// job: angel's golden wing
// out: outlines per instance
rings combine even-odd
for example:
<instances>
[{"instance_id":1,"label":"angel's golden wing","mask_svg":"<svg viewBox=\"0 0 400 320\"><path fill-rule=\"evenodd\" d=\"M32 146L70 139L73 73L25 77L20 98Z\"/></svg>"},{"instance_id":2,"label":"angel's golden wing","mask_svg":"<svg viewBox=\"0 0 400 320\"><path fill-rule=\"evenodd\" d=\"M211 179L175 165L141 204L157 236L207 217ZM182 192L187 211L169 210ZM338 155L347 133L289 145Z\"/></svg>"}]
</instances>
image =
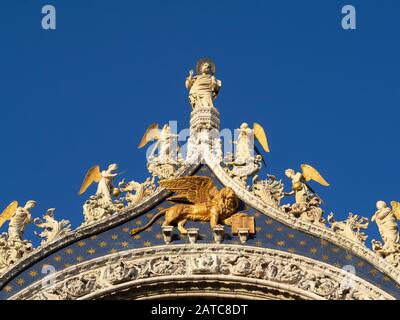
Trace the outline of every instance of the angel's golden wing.
<instances>
[{"instance_id":1,"label":"angel's golden wing","mask_svg":"<svg viewBox=\"0 0 400 320\"><path fill-rule=\"evenodd\" d=\"M205 203L211 200L218 192L218 190L215 186L211 178L207 177L199 176L186 176L188 177L174 178L176 179L164 180L160 181L160 185L165 188L176 193L177 194L169 198L169 200L174 201L188 201L195 204L201 203Z\"/></svg>"},{"instance_id":2,"label":"angel's golden wing","mask_svg":"<svg viewBox=\"0 0 400 320\"><path fill-rule=\"evenodd\" d=\"M17 201L13 201L13 202L9 204L5 210L4 210L0 216L0 227L8 220L13 217L16 212L18 207L18 203Z\"/></svg>"},{"instance_id":3,"label":"angel's golden wing","mask_svg":"<svg viewBox=\"0 0 400 320\"><path fill-rule=\"evenodd\" d=\"M255 138L259 141L265 152L270 152L269 146L268 144L267 137L263 128L260 124L256 123L253 124L253 129Z\"/></svg>"},{"instance_id":4,"label":"angel's golden wing","mask_svg":"<svg viewBox=\"0 0 400 320\"><path fill-rule=\"evenodd\" d=\"M303 164L302 163L301 168L303 172L302 174L303 176L307 181L312 180L313 180L319 183L324 186L329 186L329 184L321 175L316 169L311 166L306 164Z\"/></svg>"},{"instance_id":5,"label":"angel's golden wing","mask_svg":"<svg viewBox=\"0 0 400 320\"><path fill-rule=\"evenodd\" d=\"M147 129L141 140L140 145L139 143L138 148L142 148L149 142L154 140L158 140L160 136L160 131L159 127L157 123L152 123Z\"/></svg>"},{"instance_id":6,"label":"angel's golden wing","mask_svg":"<svg viewBox=\"0 0 400 320\"><path fill-rule=\"evenodd\" d=\"M98 183L100 181L101 177L100 167L97 165L92 167L88 170L88 171L85 177L78 194L80 195L84 193L94 181Z\"/></svg>"},{"instance_id":7,"label":"angel's golden wing","mask_svg":"<svg viewBox=\"0 0 400 320\"><path fill-rule=\"evenodd\" d=\"M391 201L391 204L392 210L395 216L399 221L400 219L400 202L395 201Z\"/></svg>"}]
</instances>

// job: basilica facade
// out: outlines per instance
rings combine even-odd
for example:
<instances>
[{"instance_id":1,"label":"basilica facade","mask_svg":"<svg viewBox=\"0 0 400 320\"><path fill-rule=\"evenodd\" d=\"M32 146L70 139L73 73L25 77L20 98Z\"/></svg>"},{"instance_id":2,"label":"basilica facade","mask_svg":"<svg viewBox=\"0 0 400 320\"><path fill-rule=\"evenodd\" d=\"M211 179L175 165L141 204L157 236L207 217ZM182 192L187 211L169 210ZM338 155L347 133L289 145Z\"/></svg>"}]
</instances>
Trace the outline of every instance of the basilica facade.
<instances>
[{"instance_id":1,"label":"basilica facade","mask_svg":"<svg viewBox=\"0 0 400 320\"><path fill-rule=\"evenodd\" d=\"M313 189L328 187L329 183L317 169L307 164L299 164L299 170L287 169L283 175L284 181L271 174L262 179L260 170L265 166L264 154L269 151L267 135L261 124L239 124L231 152L225 152L220 132L220 113L215 104L223 83L216 76L216 67L210 59L200 59L194 71L190 71L185 83L191 108L190 135L186 141L181 141L170 125L151 124L139 144L140 148L148 147L147 169L150 177L142 182L120 178L117 164L111 164L106 168L94 166L88 170L79 192L87 199L83 206L83 223L74 231L67 220L57 220L55 210L51 209L41 218L32 219L30 213L36 202L31 200L22 207L15 201L8 206L0 217L0 226L9 220L8 229L0 237L0 299L20 300L163 299L203 298L341 300L391 300L400 298L400 239L396 220L400 213L400 205L394 201L389 205L382 201L377 201L377 211L371 218L350 214L345 221L337 221L333 214L325 215L320 197ZM30 240L24 238L25 226L34 223L42 243L35 248ZM382 239L372 240L372 249L366 245L366 231L371 223L377 223ZM98 186L94 195L87 195L90 185Z\"/></svg>"}]
</instances>

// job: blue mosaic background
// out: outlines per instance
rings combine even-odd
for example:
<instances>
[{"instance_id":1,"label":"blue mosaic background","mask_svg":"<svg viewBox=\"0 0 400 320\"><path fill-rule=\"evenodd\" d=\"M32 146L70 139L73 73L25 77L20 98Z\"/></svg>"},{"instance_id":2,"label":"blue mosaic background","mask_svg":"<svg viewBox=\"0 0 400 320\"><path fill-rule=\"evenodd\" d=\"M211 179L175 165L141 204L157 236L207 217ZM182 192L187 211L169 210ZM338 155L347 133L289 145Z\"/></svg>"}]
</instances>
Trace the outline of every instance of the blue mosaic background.
<instances>
[{"instance_id":1,"label":"blue mosaic background","mask_svg":"<svg viewBox=\"0 0 400 320\"><path fill-rule=\"evenodd\" d=\"M87 238L77 241L62 248L36 263L18 275L3 287L0 292L0 299L6 299L20 290L37 281L46 275L41 273L43 266L52 265L59 271L73 265L115 252L137 248L164 245L161 229L163 218L159 219L152 227L133 237L130 236L130 230L139 226L146 224L149 219L160 210L171 205L171 203L165 201L138 217L123 224ZM250 237L245 245L275 249L301 255L333 265L340 268L346 265L353 265L358 276L381 288L398 299L400 298L400 287L391 279L383 274L377 269L364 260L329 242L289 227L267 216L242 202L239 210L255 217L256 234ZM188 222L186 227L195 226L200 229L198 243L214 243L209 223ZM211 176L218 187L222 187L221 183L213 174L207 166L202 166L195 175ZM231 229L227 227L224 243L240 245L238 237L229 235ZM181 244L188 243L187 237L181 237L175 227L172 244Z\"/></svg>"}]
</instances>

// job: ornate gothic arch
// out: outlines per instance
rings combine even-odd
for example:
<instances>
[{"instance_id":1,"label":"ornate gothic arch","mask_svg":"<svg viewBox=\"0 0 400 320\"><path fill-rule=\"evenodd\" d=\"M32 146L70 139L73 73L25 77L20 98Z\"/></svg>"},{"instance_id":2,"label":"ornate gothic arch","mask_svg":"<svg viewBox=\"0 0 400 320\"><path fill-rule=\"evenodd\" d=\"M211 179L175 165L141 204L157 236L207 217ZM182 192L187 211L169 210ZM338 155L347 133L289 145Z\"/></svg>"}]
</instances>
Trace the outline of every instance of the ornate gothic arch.
<instances>
[{"instance_id":1,"label":"ornate gothic arch","mask_svg":"<svg viewBox=\"0 0 400 320\"><path fill-rule=\"evenodd\" d=\"M188 244L190 245L159 246L146 249L136 249L97 258L62 271L33 284L11 297L11 299L145 299L197 296L270 299L394 299L392 296L355 275L321 262L301 256L275 250L233 245Z\"/></svg>"}]
</instances>

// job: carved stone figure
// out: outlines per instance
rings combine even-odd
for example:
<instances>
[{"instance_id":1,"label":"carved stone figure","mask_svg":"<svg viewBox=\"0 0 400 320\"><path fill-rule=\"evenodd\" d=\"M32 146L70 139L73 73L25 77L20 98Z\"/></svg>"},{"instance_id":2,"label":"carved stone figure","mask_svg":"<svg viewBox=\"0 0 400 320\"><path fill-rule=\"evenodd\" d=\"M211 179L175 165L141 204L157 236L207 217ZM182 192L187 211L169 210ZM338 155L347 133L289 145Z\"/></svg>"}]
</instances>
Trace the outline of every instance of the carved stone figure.
<instances>
[{"instance_id":1,"label":"carved stone figure","mask_svg":"<svg viewBox=\"0 0 400 320\"><path fill-rule=\"evenodd\" d=\"M229 159L231 155L227 154L224 162L227 167L225 169L228 174L236 181L246 187L248 177L251 176L259 171L261 167L261 161L265 163L258 148L254 143L255 138L260 144L265 152L269 152L269 148L265 132L261 125L254 123L252 130L247 123L242 123L239 129L239 134L237 140L233 142L236 146L235 151L235 155L233 159ZM255 150L258 155L253 155Z\"/></svg>"},{"instance_id":2,"label":"carved stone figure","mask_svg":"<svg viewBox=\"0 0 400 320\"><path fill-rule=\"evenodd\" d=\"M119 169L115 163L108 166L107 170L101 171L99 166L97 165L89 169L86 175L79 192L79 195L83 194L93 182L98 183L96 194L89 197L83 206L83 211L85 219L84 224L85 225L95 222L113 214L115 212L123 208L123 204L119 201L113 201L113 197L118 197L120 193L119 189L114 187L113 180L118 174L114 172Z\"/></svg>"},{"instance_id":3,"label":"carved stone figure","mask_svg":"<svg viewBox=\"0 0 400 320\"><path fill-rule=\"evenodd\" d=\"M117 212L121 207L119 202L113 202L105 201L103 196L101 194L97 194L89 197L89 199L85 201L83 207L84 221L83 226L88 225L95 222L106 218ZM116 205L120 205L119 209Z\"/></svg>"},{"instance_id":4,"label":"carved stone figure","mask_svg":"<svg viewBox=\"0 0 400 320\"><path fill-rule=\"evenodd\" d=\"M217 256L212 254L204 253L199 257L191 257L190 262L189 268L189 273L196 274L211 274L218 273L219 271L219 261Z\"/></svg>"},{"instance_id":5,"label":"carved stone figure","mask_svg":"<svg viewBox=\"0 0 400 320\"><path fill-rule=\"evenodd\" d=\"M162 275L175 274L184 274L185 272L186 262L178 257L164 256L160 257L162 258L156 258L151 260L150 262L150 266L149 270L150 274L162 276Z\"/></svg>"},{"instance_id":6,"label":"carved stone figure","mask_svg":"<svg viewBox=\"0 0 400 320\"><path fill-rule=\"evenodd\" d=\"M142 148L146 146L150 142L155 140L157 141L150 152L148 158L152 158L157 157L158 161L161 163L176 163L177 159L178 150L178 146L177 141L178 135L172 133L169 125L166 123L160 131L158 123L154 123L149 126L146 131L142 138L138 148ZM156 151L158 148L158 154L155 156Z\"/></svg>"},{"instance_id":7,"label":"carved stone figure","mask_svg":"<svg viewBox=\"0 0 400 320\"><path fill-rule=\"evenodd\" d=\"M239 276L246 276L250 274L253 270L254 269L254 265L253 264L254 260L244 255L239 255L235 261L234 260L234 265L230 268L230 272L234 275Z\"/></svg>"},{"instance_id":8,"label":"carved stone figure","mask_svg":"<svg viewBox=\"0 0 400 320\"><path fill-rule=\"evenodd\" d=\"M114 188L113 180L118 174L114 172L119 168L116 164L110 164L106 170L100 172L100 167L97 165L89 169L86 175L79 192L79 195L82 195L88 189L90 185L94 182L98 183L97 192L96 190L96 195L100 195L104 202L108 202L112 203L112 195L118 195L119 193L118 189Z\"/></svg>"},{"instance_id":9,"label":"carved stone figure","mask_svg":"<svg viewBox=\"0 0 400 320\"><path fill-rule=\"evenodd\" d=\"M239 134L237 140L233 142L236 146L235 159L235 164L239 165L247 163L250 159L254 159L254 149L259 155L260 153L254 143L254 138L259 141L265 152L270 152L269 148L266 135L264 130L262 126L256 123L253 124L253 129L249 128L248 123L242 123L239 129Z\"/></svg>"},{"instance_id":10,"label":"carved stone figure","mask_svg":"<svg viewBox=\"0 0 400 320\"><path fill-rule=\"evenodd\" d=\"M71 231L71 226L69 221L65 220L57 221L54 217L55 208L52 208L47 210L46 214L43 216L43 220L39 218L34 218L34 222L37 227L43 229L42 233L33 232L38 236L43 239L41 243L42 246L58 239L66 234Z\"/></svg>"},{"instance_id":11,"label":"carved stone figure","mask_svg":"<svg viewBox=\"0 0 400 320\"><path fill-rule=\"evenodd\" d=\"M222 142L221 138L218 137L213 139L211 145L211 152L214 158L219 163L221 163L223 159Z\"/></svg>"},{"instance_id":12,"label":"carved stone figure","mask_svg":"<svg viewBox=\"0 0 400 320\"><path fill-rule=\"evenodd\" d=\"M236 212L240 203L233 190L228 187L218 190L213 183L212 179L208 177L192 176L185 177L168 180L164 180L160 181L160 185L172 191L178 193L167 200L178 203L178 204L158 212L145 226L132 230L130 234L134 235L150 227L160 216L165 215L165 220L162 226L167 226L176 223L181 234L187 234L187 230L183 227L188 220L199 221L210 221L211 228L215 227L220 221L223 221Z\"/></svg>"},{"instance_id":13,"label":"carved stone figure","mask_svg":"<svg viewBox=\"0 0 400 320\"><path fill-rule=\"evenodd\" d=\"M137 276L137 272L134 268L130 268L130 266L123 261L118 262L120 263L114 264L109 264L101 271L98 282L101 287L108 287L122 282L127 281L131 278Z\"/></svg>"},{"instance_id":14,"label":"carved stone figure","mask_svg":"<svg viewBox=\"0 0 400 320\"><path fill-rule=\"evenodd\" d=\"M216 79L215 74L215 64L209 59L200 59L197 63L195 77L193 70L189 70L189 75L186 79L185 84L186 87L189 91L189 100L192 107L194 109L201 107L214 107L213 101L217 98L219 91L221 87L221 81Z\"/></svg>"},{"instance_id":15,"label":"carved stone figure","mask_svg":"<svg viewBox=\"0 0 400 320\"><path fill-rule=\"evenodd\" d=\"M327 276L316 274L311 272L306 274L304 278L299 282L299 286L301 289L313 292L323 297L328 298L334 294L339 289L340 285L337 281L335 281Z\"/></svg>"},{"instance_id":16,"label":"carved stone figure","mask_svg":"<svg viewBox=\"0 0 400 320\"><path fill-rule=\"evenodd\" d=\"M323 211L320 207L321 203L321 199L313 194L308 194L304 196L304 197L302 202L298 203L297 202L292 205L285 205L281 208L286 212L293 215L301 220L309 222L321 226L325 226L325 220L323 217Z\"/></svg>"},{"instance_id":17,"label":"carved stone figure","mask_svg":"<svg viewBox=\"0 0 400 320\"><path fill-rule=\"evenodd\" d=\"M25 207L19 207L17 201L12 202L4 211L0 217L1 222L0 223L0 228L6 220L10 220L8 231L8 240L17 240L22 241L23 234L25 230L26 225L30 224L32 221L32 217L30 211L32 209L36 206L36 202L32 200L26 202Z\"/></svg>"},{"instance_id":18,"label":"carved stone figure","mask_svg":"<svg viewBox=\"0 0 400 320\"><path fill-rule=\"evenodd\" d=\"M235 164L244 164L250 159L254 158L254 134L252 129L248 127L248 123L242 123L239 130L239 134L237 140L233 142L236 146L235 159Z\"/></svg>"},{"instance_id":19,"label":"carved stone figure","mask_svg":"<svg viewBox=\"0 0 400 320\"><path fill-rule=\"evenodd\" d=\"M117 185L121 193L125 193L125 196L120 200L125 200L130 208L131 207L136 205L140 203L147 197L154 193L157 188L154 182L154 176L152 179L148 178L143 183L139 183L135 181L125 182L125 178Z\"/></svg>"},{"instance_id":20,"label":"carved stone figure","mask_svg":"<svg viewBox=\"0 0 400 320\"><path fill-rule=\"evenodd\" d=\"M304 202L307 197L307 193L310 191L315 194L313 190L307 183L307 181L313 180L319 183L324 186L329 186L329 183L322 177L318 171L311 166L306 164L301 165L302 172L296 172L292 169L286 169L285 174L292 182L292 191L285 195L290 195L295 194L296 205Z\"/></svg>"},{"instance_id":21,"label":"carved stone figure","mask_svg":"<svg viewBox=\"0 0 400 320\"><path fill-rule=\"evenodd\" d=\"M32 217L30 211L32 209L36 206L36 202L32 200L26 202L25 207L19 207L17 201L13 201L3 212L0 216L0 228L8 219L9 221L8 232L0 235L0 273L5 269L12 265L32 251L32 244L29 240L24 240L23 237L26 226L32 222Z\"/></svg>"},{"instance_id":22,"label":"carved stone figure","mask_svg":"<svg viewBox=\"0 0 400 320\"><path fill-rule=\"evenodd\" d=\"M65 282L63 287L58 290L58 294L65 297L63 299L75 299L82 295L90 293L98 288L97 282L99 278L99 272L90 272L74 278L69 279Z\"/></svg>"},{"instance_id":23,"label":"carved stone figure","mask_svg":"<svg viewBox=\"0 0 400 320\"><path fill-rule=\"evenodd\" d=\"M179 148L177 140L178 135L172 133L169 125L166 123L160 131L158 124L155 123L150 125L143 136L138 148L142 148L147 145L148 142L155 140L157 141L148 155L148 159L147 168L152 175L160 178L161 179L166 179L171 178L182 164L183 160L179 152ZM157 149L158 153L156 154Z\"/></svg>"},{"instance_id":24,"label":"carved stone figure","mask_svg":"<svg viewBox=\"0 0 400 320\"><path fill-rule=\"evenodd\" d=\"M328 222L331 226L332 230L348 238L359 242L364 243L368 236L364 232L360 232L361 229L367 229L369 224L369 219L364 217L360 217L357 215L352 214L354 213L349 213L348 218L344 221L335 221L332 211L328 216Z\"/></svg>"},{"instance_id":25,"label":"carved stone figure","mask_svg":"<svg viewBox=\"0 0 400 320\"><path fill-rule=\"evenodd\" d=\"M83 298L89 294L96 296L96 293L102 292L104 288L111 292L114 285L117 289L123 283L130 282L134 288L136 279L138 287L143 285L143 279L162 277L160 281L166 280L165 275L176 280L177 289L187 286L188 276L196 278L195 286L209 275L221 275L220 280L227 284L232 281L237 285L241 276L246 286L256 281L260 286L265 280L278 286L283 286L300 295L306 293L316 295L320 298L331 299L388 299L389 295L353 276L346 274L342 271L315 261L306 261L294 257L288 253L278 252L260 253L253 249L248 248L243 251L237 248L227 248L221 251L221 247L201 248L194 250L188 247L176 250L162 248L153 250L151 255L137 256L133 253L121 257L105 266L96 262L81 267L72 275L66 279L62 279L52 287L38 290L40 283L30 290L35 292L34 297L41 299L60 299ZM350 287L348 281L352 281ZM187 283L181 285L182 281Z\"/></svg>"},{"instance_id":26,"label":"carved stone figure","mask_svg":"<svg viewBox=\"0 0 400 320\"><path fill-rule=\"evenodd\" d=\"M393 201L391 202L392 208L388 207L384 201L378 201L376 204L377 210L373 216L372 216L371 220L376 222L381 236L383 241L383 245L380 241L372 240L372 248L376 253L390 262L396 266L400 266L400 237L397 222L396 220L400 218L400 203Z\"/></svg>"}]
</instances>

